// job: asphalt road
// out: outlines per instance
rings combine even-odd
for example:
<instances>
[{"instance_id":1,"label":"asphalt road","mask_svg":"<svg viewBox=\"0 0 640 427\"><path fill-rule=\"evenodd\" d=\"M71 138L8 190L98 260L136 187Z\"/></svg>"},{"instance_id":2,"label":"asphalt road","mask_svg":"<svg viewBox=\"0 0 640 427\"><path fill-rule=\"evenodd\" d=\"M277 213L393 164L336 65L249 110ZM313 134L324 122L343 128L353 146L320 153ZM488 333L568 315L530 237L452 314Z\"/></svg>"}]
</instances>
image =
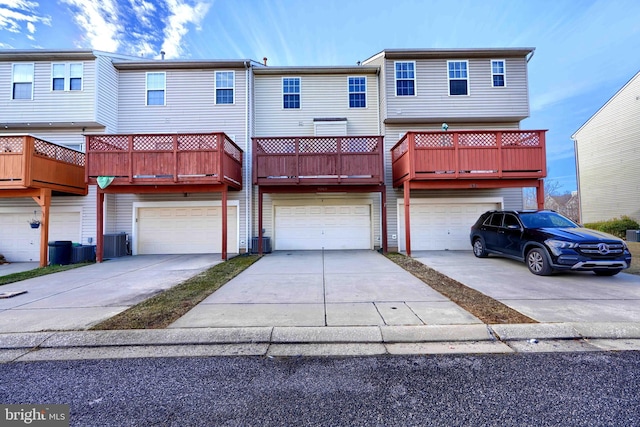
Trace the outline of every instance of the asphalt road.
<instances>
[{"instance_id":1,"label":"asphalt road","mask_svg":"<svg viewBox=\"0 0 640 427\"><path fill-rule=\"evenodd\" d=\"M71 426L137 426L284 425L487 426L640 426L640 352L575 353L450 356L339 358L164 358L16 363L0 365L0 403L71 404Z\"/></svg>"}]
</instances>

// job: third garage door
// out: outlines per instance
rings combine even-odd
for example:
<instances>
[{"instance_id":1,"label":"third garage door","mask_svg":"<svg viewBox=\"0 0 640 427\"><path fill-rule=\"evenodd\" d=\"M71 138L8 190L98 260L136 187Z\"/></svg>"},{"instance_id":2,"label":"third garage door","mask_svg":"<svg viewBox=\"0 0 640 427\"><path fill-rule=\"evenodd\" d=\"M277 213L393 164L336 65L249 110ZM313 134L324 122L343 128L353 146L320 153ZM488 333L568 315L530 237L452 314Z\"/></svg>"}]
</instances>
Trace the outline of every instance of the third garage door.
<instances>
[{"instance_id":1,"label":"third garage door","mask_svg":"<svg viewBox=\"0 0 640 427\"><path fill-rule=\"evenodd\" d=\"M471 203L467 202L423 203L419 200L411 199L410 227L411 231L411 251L426 250L471 250L469 239L470 228L482 213L488 210L499 209L501 204L497 202L481 202ZM400 237L401 249L406 251L404 223L404 206L402 203L399 207Z\"/></svg>"},{"instance_id":2,"label":"third garage door","mask_svg":"<svg viewBox=\"0 0 640 427\"><path fill-rule=\"evenodd\" d=\"M275 206L275 250L308 250L325 249L329 250L348 249L371 249L372 230L371 225L371 210L370 205L312 205L308 206Z\"/></svg>"}]
</instances>

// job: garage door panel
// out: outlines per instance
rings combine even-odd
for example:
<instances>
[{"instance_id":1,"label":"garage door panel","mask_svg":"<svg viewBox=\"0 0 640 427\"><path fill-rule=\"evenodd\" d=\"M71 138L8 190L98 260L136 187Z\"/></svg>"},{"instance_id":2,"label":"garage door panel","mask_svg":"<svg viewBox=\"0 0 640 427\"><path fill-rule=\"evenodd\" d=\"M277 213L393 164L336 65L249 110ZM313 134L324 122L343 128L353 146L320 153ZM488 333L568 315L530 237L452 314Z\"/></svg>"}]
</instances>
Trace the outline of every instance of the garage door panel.
<instances>
[{"instance_id":1,"label":"garage door panel","mask_svg":"<svg viewBox=\"0 0 640 427\"><path fill-rule=\"evenodd\" d=\"M488 210L499 209L499 203L482 202L472 203L466 202L454 203L421 203L412 199L411 210L411 243L412 251L423 250L470 250L469 235L470 228L481 214ZM400 229L400 242L401 250L406 250L404 228L404 214L403 205L400 205L399 219Z\"/></svg>"},{"instance_id":2,"label":"garage door panel","mask_svg":"<svg viewBox=\"0 0 640 427\"><path fill-rule=\"evenodd\" d=\"M177 254L200 253L220 253L222 249L220 230L222 222L221 207L142 207L138 209L137 254ZM227 221L227 246L229 252L238 252L237 231L237 208L229 205Z\"/></svg>"},{"instance_id":3,"label":"garage door panel","mask_svg":"<svg viewBox=\"0 0 640 427\"><path fill-rule=\"evenodd\" d=\"M274 249L281 250L348 249L371 249L371 210L369 205L311 205L309 206L275 206L275 240Z\"/></svg>"},{"instance_id":4,"label":"garage door panel","mask_svg":"<svg viewBox=\"0 0 640 427\"><path fill-rule=\"evenodd\" d=\"M4 255L6 259L12 262L38 262L40 258L40 244L41 228L31 229L27 221L33 217L33 210L16 213L0 213L0 253ZM58 212L52 211L49 217L49 241L64 240L75 242L80 242L81 236L80 212Z\"/></svg>"}]
</instances>

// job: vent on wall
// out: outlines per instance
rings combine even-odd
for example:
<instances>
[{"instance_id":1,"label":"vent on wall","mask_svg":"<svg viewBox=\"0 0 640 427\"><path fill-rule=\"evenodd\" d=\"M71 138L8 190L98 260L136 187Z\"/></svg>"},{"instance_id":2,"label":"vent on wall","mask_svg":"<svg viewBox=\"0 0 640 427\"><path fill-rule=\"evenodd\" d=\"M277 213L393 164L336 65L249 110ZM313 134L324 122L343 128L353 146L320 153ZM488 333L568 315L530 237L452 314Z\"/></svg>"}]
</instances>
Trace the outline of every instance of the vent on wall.
<instances>
[{"instance_id":1,"label":"vent on wall","mask_svg":"<svg viewBox=\"0 0 640 427\"><path fill-rule=\"evenodd\" d=\"M127 243L126 245L127 235L124 233L118 233L114 234L105 234L103 242L103 258L112 258L126 256L127 254Z\"/></svg>"}]
</instances>

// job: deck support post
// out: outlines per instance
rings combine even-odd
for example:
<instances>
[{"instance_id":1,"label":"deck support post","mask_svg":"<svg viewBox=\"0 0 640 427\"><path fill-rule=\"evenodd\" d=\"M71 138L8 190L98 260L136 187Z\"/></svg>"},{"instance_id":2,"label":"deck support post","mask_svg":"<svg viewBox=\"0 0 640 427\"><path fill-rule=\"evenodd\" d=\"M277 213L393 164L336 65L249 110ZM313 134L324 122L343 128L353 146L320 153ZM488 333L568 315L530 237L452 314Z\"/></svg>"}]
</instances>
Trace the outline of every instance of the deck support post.
<instances>
[{"instance_id":1,"label":"deck support post","mask_svg":"<svg viewBox=\"0 0 640 427\"><path fill-rule=\"evenodd\" d=\"M263 247L262 243L263 235L263 193L262 188L259 187L258 192L258 243L257 241L258 247L258 254L261 255L263 254Z\"/></svg>"},{"instance_id":2,"label":"deck support post","mask_svg":"<svg viewBox=\"0 0 640 427\"><path fill-rule=\"evenodd\" d=\"M544 209L545 194L543 193L545 192L544 187L544 179L539 179L538 182L536 190L537 206L538 210L540 210Z\"/></svg>"},{"instance_id":3,"label":"deck support post","mask_svg":"<svg viewBox=\"0 0 640 427\"><path fill-rule=\"evenodd\" d=\"M38 196L32 196L35 202L41 207L40 238L40 260L39 267L46 267L48 264L48 247L49 225L49 217L52 191L49 189L41 188Z\"/></svg>"},{"instance_id":4,"label":"deck support post","mask_svg":"<svg viewBox=\"0 0 640 427\"><path fill-rule=\"evenodd\" d=\"M222 194L222 253L222 260L225 261L227 260L227 187L225 184Z\"/></svg>"},{"instance_id":5,"label":"deck support post","mask_svg":"<svg viewBox=\"0 0 640 427\"><path fill-rule=\"evenodd\" d=\"M104 203L105 193L96 185L97 191L96 199L97 201L96 210L97 214L96 239L96 261L100 263L103 262L103 246L104 224Z\"/></svg>"},{"instance_id":6,"label":"deck support post","mask_svg":"<svg viewBox=\"0 0 640 427\"><path fill-rule=\"evenodd\" d=\"M407 256L411 256L411 247L410 216L410 181L404 181L404 211L405 233L405 248Z\"/></svg>"},{"instance_id":7,"label":"deck support post","mask_svg":"<svg viewBox=\"0 0 640 427\"><path fill-rule=\"evenodd\" d=\"M382 250L385 255L388 251L387 224L387 207L386 186L382 184L380 193L381 195L381 211L382 231L381 229L382 235Z\"/></svg>"}]
</instances>

